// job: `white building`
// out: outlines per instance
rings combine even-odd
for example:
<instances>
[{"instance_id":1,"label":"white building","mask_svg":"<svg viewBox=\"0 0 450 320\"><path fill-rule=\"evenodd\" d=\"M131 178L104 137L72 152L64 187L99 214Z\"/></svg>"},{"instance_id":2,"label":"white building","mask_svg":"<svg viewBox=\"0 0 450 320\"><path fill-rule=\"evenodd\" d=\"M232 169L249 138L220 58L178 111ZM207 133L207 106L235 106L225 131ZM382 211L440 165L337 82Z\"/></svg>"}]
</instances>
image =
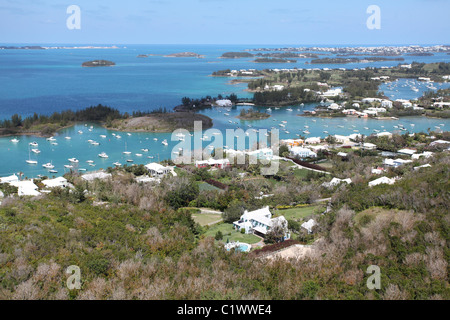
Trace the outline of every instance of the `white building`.
<instances>
[{"instance_id":1,"label":"white building","mask_svg":"<svg viewBox=\"0 0 450 320\"><path fill-rule=\"evenodd\" d=\"M317 154L311 150L309 149L297 146L290 148L290 151L293 156L297 156L301 158L306 158L313 157L313 158L317 157Z\"/></svg>"},{"instance_id":2,"label":"white building","mask_svg":"<svg viewBox=\"0 0 450 320\"><path fill-rule=\"evenodd\" d=\"M398 153L411 156L416 153L417 153L417 150L411 149L410 149L404 148L406 149L401 149L397 151Z\"/></svg>"},{"instance_id":3,"label":"white building","mask_svg":"<svg viewBox=\"0 0 450 320\"><path fill-rule=\"evenodd\" d=\"M10 182L9 184L18 188L18 195L21 196L37 196L41 194L38 190L38 186L34 184L34 180L27 180L25 181L20 181Z\"/></svg>"},{"instance_id":4,"label":"white building","mask_svg":"<svg viewBox=\"0 0 450 320\"><path fill-rule=\"evenodd\" d=\"M263 208L250 212L246 210L239 220L233 223L233 227L237 230L245 230L245 234L255 233L264 236L275 226L280 226L284 229L285 233L285 239L289 239L288 227L288 223L286 219L282 216L275 218L273 218L268 206Z\"/></svg>"},{"instance_id":5,"label":"white building","mask_svg":"<svg viewBox=\"0 0 450 320\"><path fill-rule=\"evenodd\" d=\"M99 180L108 179L112 177L112 174L101 171L99 172L95 172L82 175L81 178L87 181L93 181L96 179L101 179Z\"/></svg>"},{"instance_id":6,"label":"white building","mask_svg":"<svg viewBox=\"0 0 450 320\"><path fill-rule=\"evenodd\" d=\"M317 224L315 220L311 219L306 222L305 222L300 226L305 229L306 229L309 234L311 234L313 233L313 229Z\"/></svg>"},{"instance_id":7,"label":"white building","mask_svg":"<svg viewBox=\"0 0 450 320\"><path fill-rule=\"evenodd\" d=\"M13 175L6 177L0 178L0 183L5 183L18 182L19 180L19 179L14 173Z\"/></svg>"},{"instance_id":8,"label":"white building","mask_svg":"<svg viewBox=\"0 0 450 320\"><path fill-rule=\"evenodd\" d=\"M199 160L195 162L195 166L198 168L202 168L209 167L223 169L227 167L231 166L229 159L226 158L222 159L215 159L211 158L207 160Z\"/></svg>"},{"instance_id":9,"label":"white building","mask_svg":"<svg viewBox=\"0 0 450 320\"><path fill-rule=\"evenodd\" d=\"M376 150L377 148L378 147L374 144L370 143L363 143L362 149L369 150Z\"/></svg>"},{"instance_id":10,"label":"white building","mask_svg":"<svg viewBox=\"0 0 450 320\"><path fill-rule=\"evenodd\" d=\"M160 164L156 163L151 163L146 165L145 165L151 176L156 177L161 177L165 175L171 171L171 168L165 167Z\"/></svg>"},{"instance_id":11,"label":"white building","mask_svg":"<svg viewBox=\"0 0 450 320\"><path fill-rule=\"evenodd\" d=\"M311 138L307 138L305 141L306 144L320 144L321 142L321 138L319 137L309 137Z\"/></svg>"},{"instance_id":12,"label":"white building","mask_svg":"<svg viewBox=\"0 0 450 320\"><path fill-rule=\"evenodd\" d=\"M332 103L329 107L328 105L328 109L331 110L338 110L342 108L341 106L336 103Z\"/></svg>"},{"instance_id":13,"label":"white building","mask_svg":"<svg viewBox=\"0 0 450 320\"><path fill-rule=\"evenodd\" d=\"M412 159L419 159L420 157L429 158L433 155L433 152L425 151L423 153L419 154L414 154L412 155Z\"/></svg>"},{"instance_id":14,"label":"white building","mask_svg":"<svg viewBox=\"0 0 450 320\"><path fill-rule=\"evenodd\" d=\"M59 187L62 188L66 188L68 185L68 180L63 177L57 177L59 178L43 180L42 182L46 187L51 188L55 188Z\"/></svg>"},{"instance_id":15,"label":"white building","mask_svg":"<svg viewBox=\"0 0 450 320\"><path fill-rule=\"evenodd\" d=\"M382 177L378 179L377 179L368 183L369 187L372 187L381 184L389 184L391 185L395 183L395 179L391 179L387 177Z\"/></svg>"},{"instance_id":16,"label":"white building","mask_svg":"<svg viewBox=\"0 0 450 320\"><path fill-rule=\"evenodd\" d=\"M340 184L346 182L344 183L351 184L352 182L353 181L349 178L345 179L333 178L330 182L326 182L321 185L327 188L331 188L339 185Z\"/></svg>"},{"instance_id":17,"label":"white building","mask_svg":"<svg viewBox=\"0 0 450 320\"><path fill-rule=\"evenodd\" d=\"M231 100L227 99L222 99L220 100L216 100L216 105L218 105L220 107L231 107L232 105L232 104Z\"/></svg>"}]
</instances>

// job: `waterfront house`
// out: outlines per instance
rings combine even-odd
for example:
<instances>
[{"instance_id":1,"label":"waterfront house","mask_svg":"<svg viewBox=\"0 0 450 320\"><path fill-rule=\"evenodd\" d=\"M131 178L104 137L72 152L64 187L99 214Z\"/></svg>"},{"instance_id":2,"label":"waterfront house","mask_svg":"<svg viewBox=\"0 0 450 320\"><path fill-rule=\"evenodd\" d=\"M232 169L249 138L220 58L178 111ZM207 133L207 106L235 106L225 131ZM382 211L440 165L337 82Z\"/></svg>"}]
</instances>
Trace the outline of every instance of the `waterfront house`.
<instances>
[{"instance_id":1,"label":"waterfront house","mask_svg":"<svg viewBox=\"0 0 450 320\"><path fill-rule=\"evenodd\" d=\"M387 108L391 109L393 106L393 102L389 100L382 100L381 105L382 106L380 107Z\"/></svg>"},{"instance_id":2,"label":"waterfront house","mask_svg":"<svg viewBox=\"0 0 450 320\"><path fill-rule=\"evenodd\" d=\"M14 173L13 175L6 177L0 178L0 183L5 183L18 182L19 180L19 179Z\"/></svg>"},{"instance_id":3,"label":"waterfront house","mask_svg":"<svg viewBox=\"0 0 450 320\"><path fill-rule=\"evenodd\" d=\"M18 195L21 196L37 196L41 194L38 190L38 186L34 184L33 178L32 180L18 181L14 181L9 183L9 184L18 188Z\"/></svg>"},{"instance_id":4,"label":"waterfront house","mask_svg":"<svg viewBox=\"0 0 450 320\"><path fill-rule=\"evenodd\" d=\"M320 144L321 142L321 138L319 137L309 137L311 138L307 138L305 141L306 144Z\"/></svg>"},{"instance_id":5,"label":"waterfront house","mask_svg":"<svg viewBox=\"0 0 450 320\"><path fill-rule=\"evenodd\" d=\"M160 177L164 176L171 171L171 168L165 167L160 164L156 163L150 163L146 165L145 166L147 170L148 170L150 175L153 177Z\"/></svg>"},{"instance_id":6,"label":"waterfront house","mask_svg":"<svg viewBox=\"0 0 450 320\"><path fill-rule=\"evenodd\" d=\"M392 133L388 132L379 132L381 133L377 133L376 136L379 137L385 137L392 138Z\"/></svg>"},{"instance_id":7,"label":"waterfront house","mask_svg":"<svg viewBox=\"0 0 450 320\"><path fill-rule=\"evenodd\" d=\"M280 216L276 218L272 218L272 214L270 211L268 206L254 211L250 211L245 210L243 215L241 216L239 220L234 222L233 225L234 228L239 231L244 230L247 235L253 233L260 236L266 236L269 231L275 226L279 226L284 229L285 233L284 239L289 239L290 237L288 230L288 223L284 216Z\"/></svg>"},{"instance_id":8,"label":"waterfront house","mask_svg":"<svg viewBox=\"0 0 450 320\"><path fill-rule=\"evenodd\" d=\"M62 188L66 188L68 185L68 180L63 177L57 177L59 178L43 180L42 183L48 188L58 188L56 187Z\"/></svg>"},{"instance_id":9,"label":"waterfront house","mask_svg":"<svg viewBox=\"0 0 450 320\"><path fill-rule=\"evenodd\" d=\"M222 107L231 107L233 105L231 101L232 100L226 99L222 99L220 100L216 100L215 102L217 106Z\"/></svg>"},{"instance_id":10,"label":"waterfront house","mask_svg":"<svg viewBox=\"0 0 450 320\"><path fill-rule=\"evenodd\" d=\"M344 110L341 112L347 115L352 115L356 114L357 111L354 109L348 109Z\"/></svg>"}]
</instances>

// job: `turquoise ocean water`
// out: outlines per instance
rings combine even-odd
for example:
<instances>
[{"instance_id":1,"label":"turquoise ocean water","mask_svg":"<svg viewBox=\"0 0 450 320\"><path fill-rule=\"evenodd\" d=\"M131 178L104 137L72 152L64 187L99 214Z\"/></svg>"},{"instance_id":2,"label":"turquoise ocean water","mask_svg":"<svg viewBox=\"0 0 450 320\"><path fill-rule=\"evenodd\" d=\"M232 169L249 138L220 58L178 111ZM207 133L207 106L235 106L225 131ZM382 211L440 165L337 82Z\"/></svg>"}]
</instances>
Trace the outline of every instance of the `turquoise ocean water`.
<instances>
[{"instance_id":1,"label":"turquoise ocean water","mask_svg":"<svg viewBox=\"0 0 450 320\"><path fill-rule=\"evenodd\" d=\"M249 59L220 59L221 54L228 51L239 51L247 48L263 46L166 45L129 45L114 49L6 50L0 50L0 118L9 118L14 112L26 116L34 113L45 114L70 109L76 110L101 103L118 109L123 112L137 110L150 110L161 107L171 108L180 103L183 96L195 97L225 95L235 93L240 97L250 97L245 84L229 85L229 78L215 78L208 76L214 71L225 69L308 68L313 66L304 63L312 59L300 59L294 64L255 64ZM94 170L110 166L117 161L123 164L130 158L136 163L146 163L170 158L177 141L170 141L171 134L134 133L130 136L120 132L121 139L114 138L113 132L94 125L92 131L88 130L90 125L80 125L61 131L56 137L57 146L41 138L20 136L17 145L11 142L12 137L0 137L0 176L21 172L30 177L48 173L41 165L51 161L60 176L64 171L69 159L74 157L79 159L79 168ZM222 130L241 128L245 130L252 128L260 129L281 128L277 125L282 121L288 121L280 134L280 138L294 138L308 127L309 136L325 136L331 134L371 133L375 130L395 131L400 123L411 132L425 131L429 128L433 129L437 126L445 130L450 124L448 120L422 118L404 118L400 120L336 119L315 119L296 116L305 109L312 109L315 105L310 104L302 107L296 106L291 107L292 111L272 108L272 118L260 121L241 121L235 118L239 113L241 107L227 111L220 109L205 110L201 112L213 118L215 128ZM428 88L418 85L419 93L401 86L390 88L383 85L380 89L393 99L401 98L410 99L415 98ZM394 66L399 62L379 62L367 64L325 65L313 65L314 68L360 68L370 66ZM405 56L404 63L450 61L450 55L437 54L429 57L417 57ZM116 66L109 68L81 68L82 62L96 59L104 59L116 62ZM166 58L161 55L189 51L204 55L205 59L189 58ZM31 158L38 160L38 165L28 165L25 161L30 157L28 144L33 141L38 142L41 153L37 155L31 153ZM109 155L109 159L102 159L97 156L102 151ZM156 54L147 58L137 58L137 54ZM101 144L97 146L92 145L87 140L95 140ZM86 160L95 160L95 167L89 166ZM162 139L168 139L169 146L161 145ZM123 155L124 148L133 153L128 156ZM150 149L146 153L140 149Z\"/></svg>"}]
</instances>

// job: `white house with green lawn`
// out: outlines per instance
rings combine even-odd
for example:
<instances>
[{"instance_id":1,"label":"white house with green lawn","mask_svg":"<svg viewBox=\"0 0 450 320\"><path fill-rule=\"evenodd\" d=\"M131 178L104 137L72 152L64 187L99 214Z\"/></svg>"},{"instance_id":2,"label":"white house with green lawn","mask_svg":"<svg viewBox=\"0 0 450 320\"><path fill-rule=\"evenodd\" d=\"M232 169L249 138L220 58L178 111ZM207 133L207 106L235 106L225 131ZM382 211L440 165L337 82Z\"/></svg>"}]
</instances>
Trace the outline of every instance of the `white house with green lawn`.
<instances>
[{"instance_id":1,"label":"white house with green lawn","mask_svg":"<svg viewBox=\"0 0 450 320\"><path fill-rule=\"evenodd\" d=\"M285 234L284 239L286 240L290 238L288 230L288 223L284 216L273 218L268 206L251 212L246 210L239 220L234 222L233 226L237 231L245 230L246 235L251 233L265 237L269 231L276 226L281 226L285 232L283 233Z\"/></svg>"}]
</instances>

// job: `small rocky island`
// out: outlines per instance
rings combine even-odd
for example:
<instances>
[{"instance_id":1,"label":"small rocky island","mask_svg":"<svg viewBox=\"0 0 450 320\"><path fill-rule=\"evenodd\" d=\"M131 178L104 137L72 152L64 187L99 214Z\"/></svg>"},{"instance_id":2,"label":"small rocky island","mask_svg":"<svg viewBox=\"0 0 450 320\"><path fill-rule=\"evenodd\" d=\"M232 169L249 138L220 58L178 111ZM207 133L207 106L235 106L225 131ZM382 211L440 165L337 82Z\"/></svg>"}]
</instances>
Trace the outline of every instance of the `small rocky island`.
<instances>
[{"instance_id":1,"label":"small rocky island","mask_svg":"<svg viewBox=\"0 0 450 320\"><path fill-rule=\"evenodd\" d=\"M83 62L82 67L101 67L114 66L116 65L114 62L106 60L95 60L91 61Z\"/></svg>"},{"instance_id":2,"label":"small rocky island","mask_svg":"<svg viewBox=\"0 0 450 320\"><path fill-rule=\"evenodd\" d=\"M200 58L204 58L204 55L200 55L196 53L190 52L182 52L180 53L176 53L163 56L166 57L189 57Z\"/></svg>"},{"instance_id":3,"label":"small rocky island","mask_svg":"<svg viewBox=\"0 0 450 320\"><path fill-rule=\"evenodd\" d=\"M270 117L270 115L266 113L251 109L245 110L246 109L242 109L239 116L235 117L242 120L259 120L266 119Z\"/></svg>"}]
</instances>

